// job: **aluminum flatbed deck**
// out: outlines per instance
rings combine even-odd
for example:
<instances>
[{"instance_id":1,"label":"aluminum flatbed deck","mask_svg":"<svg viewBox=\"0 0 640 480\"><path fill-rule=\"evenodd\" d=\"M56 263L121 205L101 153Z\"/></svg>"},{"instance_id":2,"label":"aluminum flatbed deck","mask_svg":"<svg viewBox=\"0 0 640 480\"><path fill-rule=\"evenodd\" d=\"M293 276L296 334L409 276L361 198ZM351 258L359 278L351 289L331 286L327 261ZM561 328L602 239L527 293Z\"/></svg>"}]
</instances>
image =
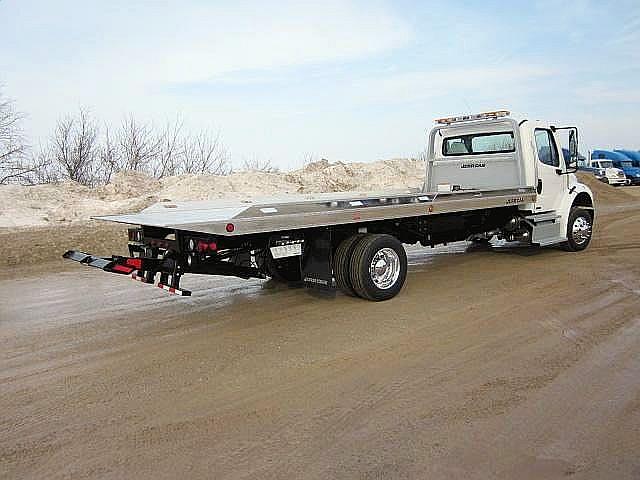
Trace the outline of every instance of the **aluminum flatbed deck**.
<instances>
[{"instance_id":1,"label":"aluminum flatbed deck","mask_svg":"<svg viewBox=\"0 0 640 480\"><path fill-rule=\"evenodd\" d=\"M410 190L390 192L351 192L310 195L297 195L240 201L159 202L136 214L114 215L93 217L100 220L227 236L233 236L336 225L395 219L519 205L535 202L537 195L534 187L518 187L498 190L467 190L448 192L428 193Z\"/></svg>"}]
</instances>

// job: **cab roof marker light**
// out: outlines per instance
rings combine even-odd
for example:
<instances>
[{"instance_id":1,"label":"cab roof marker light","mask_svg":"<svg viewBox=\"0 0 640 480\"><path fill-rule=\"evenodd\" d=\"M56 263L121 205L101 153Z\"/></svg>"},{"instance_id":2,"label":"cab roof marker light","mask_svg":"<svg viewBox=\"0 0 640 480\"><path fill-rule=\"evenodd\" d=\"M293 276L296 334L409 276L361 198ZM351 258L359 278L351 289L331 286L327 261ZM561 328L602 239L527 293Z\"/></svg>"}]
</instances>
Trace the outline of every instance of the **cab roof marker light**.
<instances>
[{"instance_id":1,"label":"cab roof marker light","mask_svg":"<svg viewBox=\"0 0 640 480\"><path fill-rule=\"evenodd\" d=\"M448 124L471 121L490 119L500 118L505 117L510 115L510 112L506 110L498 110L496 111L484 112L479 114L448 117L437 119L434 121L438 124L443 124L448 125Z\"/></svg>"}]
</instances>

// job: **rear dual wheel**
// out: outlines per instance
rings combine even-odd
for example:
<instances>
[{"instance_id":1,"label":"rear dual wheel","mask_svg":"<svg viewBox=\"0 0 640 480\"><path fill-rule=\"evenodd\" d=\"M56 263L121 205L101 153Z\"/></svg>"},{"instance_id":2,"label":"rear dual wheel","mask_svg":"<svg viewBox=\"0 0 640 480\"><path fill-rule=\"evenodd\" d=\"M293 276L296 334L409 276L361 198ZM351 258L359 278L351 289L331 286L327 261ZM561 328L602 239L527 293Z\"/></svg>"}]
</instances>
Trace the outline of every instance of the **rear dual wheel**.
<instances>
[{"instance_id":1,"label":"rear dual wheel","mask_svg":"<svg viewBox=\"0 0 640 480\"><path fill-rule=\"evenodd\" d=\"M337 248L334 258L334 274L338 288L349 295L357 295L365 299L376 301L386 300L394 297L401 289L406 278L407 270L407 260L406 253L401 243L394 236L379 234L360 234L345 239Z\"/></svg>"},{"instance_id":2,"label":"rear dual wheel","mask_svg":"<svg viewBox=\"0 0 640 480\"><path fill-rule=\"evenodd\" d=\"M347 295L352 296L357 296L358 294L353 288L350 277L352 258L354 249L357 244L365 235L363 234L357 234L343 240L339 245L334 254L333 261L333 270L337 288Z\"/></svg>"}]
</instances>

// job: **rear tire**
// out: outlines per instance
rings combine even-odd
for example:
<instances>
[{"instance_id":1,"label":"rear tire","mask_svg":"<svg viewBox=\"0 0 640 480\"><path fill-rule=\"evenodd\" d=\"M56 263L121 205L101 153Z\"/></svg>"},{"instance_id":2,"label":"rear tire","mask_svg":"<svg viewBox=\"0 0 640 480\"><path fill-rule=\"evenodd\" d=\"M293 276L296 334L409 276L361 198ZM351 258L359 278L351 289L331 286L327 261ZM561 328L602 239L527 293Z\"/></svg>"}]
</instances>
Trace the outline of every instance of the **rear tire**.
<instances>
[{"instance_id":1,"label":"rear tire","mask_svg":"<svg viewBox=\"0 0 640 480\"><path fill-rule=\"evenodd\" d=\"M354 290L360 297L374 301L388 300L398 294L402 287L406 278L407 270L407 260L406 253L401 243L394 237L390 235L374 234L367 234L357 242L353 251L350 272L350 280Z\"/></svg>"},{"instance_id":2,"label":"rear tire","mask_svg":"<svg viewBox=\"0 0 640 480\"><path fill-rule=\"evenodd\" d=\"M564 245L565 250L574 252L584 250L589 244L592 238L593 222L592 215L588 211L578 207L573 207L570 211L567 227L567 241Z\"/></svg>"},{"instance_id":3,"label":"rear tire","mask_svg":"<svg viewBox=\"0 0 640 480\"><path fill-rule=\"evenodd\" d=\"M336 249L333 260L333 271L337 288L347 295L352 296L358 296L352 285L350 277L353 252L356 245L362 238L365 234L355 234L343 240Z\"/></svg>"}]
</instances>

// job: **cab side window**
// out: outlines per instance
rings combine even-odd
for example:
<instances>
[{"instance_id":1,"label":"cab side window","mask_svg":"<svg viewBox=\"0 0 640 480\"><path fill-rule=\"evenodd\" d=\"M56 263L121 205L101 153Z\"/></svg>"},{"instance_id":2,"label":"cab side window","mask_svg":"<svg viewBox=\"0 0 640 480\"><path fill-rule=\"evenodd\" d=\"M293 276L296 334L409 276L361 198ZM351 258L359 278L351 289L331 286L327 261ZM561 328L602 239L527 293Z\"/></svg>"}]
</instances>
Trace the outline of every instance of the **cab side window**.
<instances>
[{"instance_id":1,"label":"cab side window","mask_svg":"<svg viewBox=\"0 0 640 480\"><path fill-rule=\"evenodd\" d=\"M551 131L544 129L535 129L535 141L539 160L544 164L555 167L559 167L559 158L557 150Z\"/></svg>"}]
</instances>

